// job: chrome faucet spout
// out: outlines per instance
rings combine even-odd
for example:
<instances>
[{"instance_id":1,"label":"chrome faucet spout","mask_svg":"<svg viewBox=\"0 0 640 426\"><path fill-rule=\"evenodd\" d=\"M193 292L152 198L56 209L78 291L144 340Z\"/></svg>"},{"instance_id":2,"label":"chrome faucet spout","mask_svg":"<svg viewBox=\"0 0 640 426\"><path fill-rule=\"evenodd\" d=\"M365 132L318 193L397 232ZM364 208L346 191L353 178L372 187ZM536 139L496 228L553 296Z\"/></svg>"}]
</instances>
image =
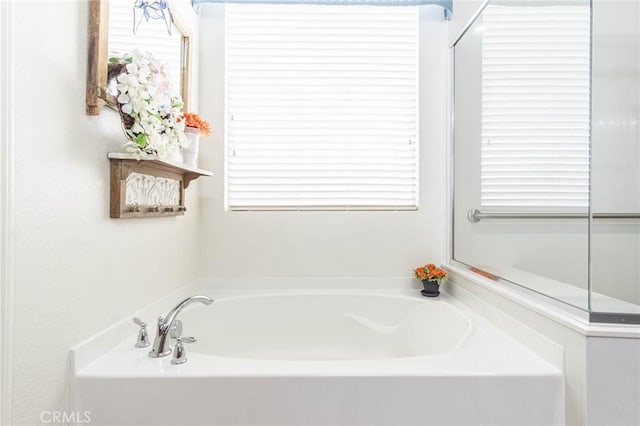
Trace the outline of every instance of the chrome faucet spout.
<instances>
[{"instance_id":1,"label":"chrome faucet spout","mask_svg":"<svg viewBox=\"0 0 640 426\"><path fill-rule=\"evenodd\" d=\"M187 306L193 303L197 302L202 303L206 305L210 305L214 300L210 297L205 295L196 295L185 299L182 301L169 311L169 312L164 318L165 323L170 327L173 322L181 312Z\"/></svg>"},{"instance_id":2,"label":"chrome faucet spout","mask_svg":"<svg viewBox=\"0 0 640 426\"><path fill-rule=\"evenodd\" d=\"M169 311L165 317L159 317L157 323L157 331L151 351L149 353L149 357L155 358L162 357L169 355L171 352L167 342L167 338L174 322L182 311L189 305L197 302L209 305L214 301L211 297L204 295L195 295L185 299L179 303Z\"/></svg>"}]
</instances>

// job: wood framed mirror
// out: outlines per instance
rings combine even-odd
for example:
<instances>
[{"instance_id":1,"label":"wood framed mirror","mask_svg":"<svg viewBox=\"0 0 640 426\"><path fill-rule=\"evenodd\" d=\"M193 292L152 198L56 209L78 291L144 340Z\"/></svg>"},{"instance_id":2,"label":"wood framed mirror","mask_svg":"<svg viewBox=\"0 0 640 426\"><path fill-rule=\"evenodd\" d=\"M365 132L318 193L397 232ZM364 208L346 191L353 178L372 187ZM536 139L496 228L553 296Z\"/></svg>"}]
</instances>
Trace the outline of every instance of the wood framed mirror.
<instances>
[{"instance_id":1,"label":"wood framed mirror","mask_svg":"<svg viewBox=\"0 0 640 426\"><path fill-rule=\"evenodd\" d=\"M101 108L105 105L116 107L116 98L108 91L108 59L114 53L123 53L135 47L149 51L166 64L173 83L182 95L185 112L189 109L191 54L191 34L175 7L171 10L173 18L171 24L171 35L167 30L166 23L159 19L144 20L141 10L136 18L134 14L134 0L89 0L88 51L88 65L86 95L86 114L91 115L99 115ZM134 26L138 27L134 35Z\"/></svg>"}]
</instances>

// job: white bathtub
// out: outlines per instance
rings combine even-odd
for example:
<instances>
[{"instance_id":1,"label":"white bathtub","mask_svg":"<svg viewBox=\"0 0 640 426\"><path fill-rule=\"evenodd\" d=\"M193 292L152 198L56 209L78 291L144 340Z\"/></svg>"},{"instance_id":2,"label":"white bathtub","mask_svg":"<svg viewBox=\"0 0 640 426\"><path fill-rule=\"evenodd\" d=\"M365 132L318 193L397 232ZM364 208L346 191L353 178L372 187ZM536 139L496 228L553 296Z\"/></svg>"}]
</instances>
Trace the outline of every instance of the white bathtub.
<instances>
[{"instance_id":1,"label":"white bathtub","mask_svg":"<svg viewBox=\"0 0 640 426\"><path fill-rule=\"evenodd\" d=\"M262 360L380 360L431 355L455 350L470 332L471 323L468 317L450 304L439 300L428 303L421 299L375 294L282 294L218 299L212 309L186 310L182 318L188 334L200 338L200 342L191 348L192 352L214 356Z\"/></svg>"},{"instance_id":2,"label":"white bathtub","mask_svg":"<svg viewBox=\"0 0 640 426\"><path fill-rule=\"evenodd\" d=\"M148 350L133 348L134 335L98 359L74 373L71 403L72 411L91 411L92 425L390 425L558 425L564 422L563 380L561 372L444 293L438 299L426 299L416 292L368 291L249 292L201 290L216 300L211 306L191 306L183 313L184 335L198 337L198 342L187 347L189 362L179 366L169 364L170 358L152 359L147 357Z\"/></svg>"}]
</instances>

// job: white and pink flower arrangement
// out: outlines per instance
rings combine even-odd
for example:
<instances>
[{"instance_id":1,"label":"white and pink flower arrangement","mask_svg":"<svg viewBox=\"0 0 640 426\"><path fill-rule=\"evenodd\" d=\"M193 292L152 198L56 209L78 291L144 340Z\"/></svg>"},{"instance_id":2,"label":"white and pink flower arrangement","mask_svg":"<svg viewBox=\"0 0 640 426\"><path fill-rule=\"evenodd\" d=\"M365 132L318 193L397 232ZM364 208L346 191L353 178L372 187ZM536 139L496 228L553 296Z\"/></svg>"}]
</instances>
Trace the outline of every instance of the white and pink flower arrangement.
<instances>
[{"instance_id":1,"label":"white and pink flower arrangement","mask_svg":"<svg viewBox=\"0 0 640 426\"><path fill-rule=\"evenodd\" d=\"M183 102L180 95L174 92L164 65L155 59L151 53L134 50L132 52L109 58L109 79L116 78L115 86L118 106L124 131L129 140L125 145L126 150L142 157L155 154L159 159L171 160L180 153L180 149L189 146L189 141L184 133L185 123L183 116Z\"/></svg>"}]
</instances>

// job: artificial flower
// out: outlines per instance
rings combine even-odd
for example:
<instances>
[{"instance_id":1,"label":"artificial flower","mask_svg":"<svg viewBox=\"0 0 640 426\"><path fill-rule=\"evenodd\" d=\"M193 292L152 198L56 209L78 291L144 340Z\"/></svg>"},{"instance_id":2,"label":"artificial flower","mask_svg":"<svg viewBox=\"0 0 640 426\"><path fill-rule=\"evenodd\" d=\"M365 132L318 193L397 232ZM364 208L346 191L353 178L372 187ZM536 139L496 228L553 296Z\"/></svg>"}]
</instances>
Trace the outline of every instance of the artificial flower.
<instances>
[{"instance_id":1,"label":"artificial flower","mask_svg":"<svg viewBox=\"0 0 640 426\"><path fill-rule=\"evenodd\" d=\"M188 127L194 128L198 130L200 134L207 136L211 134L211 128L209 123L197 114L193 113L185 112L184 115L185 122L185 126Z\"/></svg>"},{"instance_id":2,"label":"artificial flower","mask_svg":"<svg viewBox=\"0 0 640 426\"><path fill-rule=\"evenodd\" d=\"M435 281L439 284L446 278L447 274L445 270L441 268L437 268L435 264L430 263L423 266L414 269L414 273L416 277L422 280L426 280Z\"/></svg>"},{"instance_id":3,"label":"artificial flower","mask_svg":"<svg viewBox=\"0 0 640 426\"><path fill-rule=\"evenodd\" d=\"M189 142L184 133L185 122L181 119L182 115L183 102L179 94L175 93L171 88L168 76L163 64L156 60L151 53L134 50L119 57L110 58L110 66L120 70L116 79L117 99L125 132L130 140L124 145L128 151L141 155L154 154L161 159L165 159L178 150L188 146Z\"/></svg>"}]
</instances>

